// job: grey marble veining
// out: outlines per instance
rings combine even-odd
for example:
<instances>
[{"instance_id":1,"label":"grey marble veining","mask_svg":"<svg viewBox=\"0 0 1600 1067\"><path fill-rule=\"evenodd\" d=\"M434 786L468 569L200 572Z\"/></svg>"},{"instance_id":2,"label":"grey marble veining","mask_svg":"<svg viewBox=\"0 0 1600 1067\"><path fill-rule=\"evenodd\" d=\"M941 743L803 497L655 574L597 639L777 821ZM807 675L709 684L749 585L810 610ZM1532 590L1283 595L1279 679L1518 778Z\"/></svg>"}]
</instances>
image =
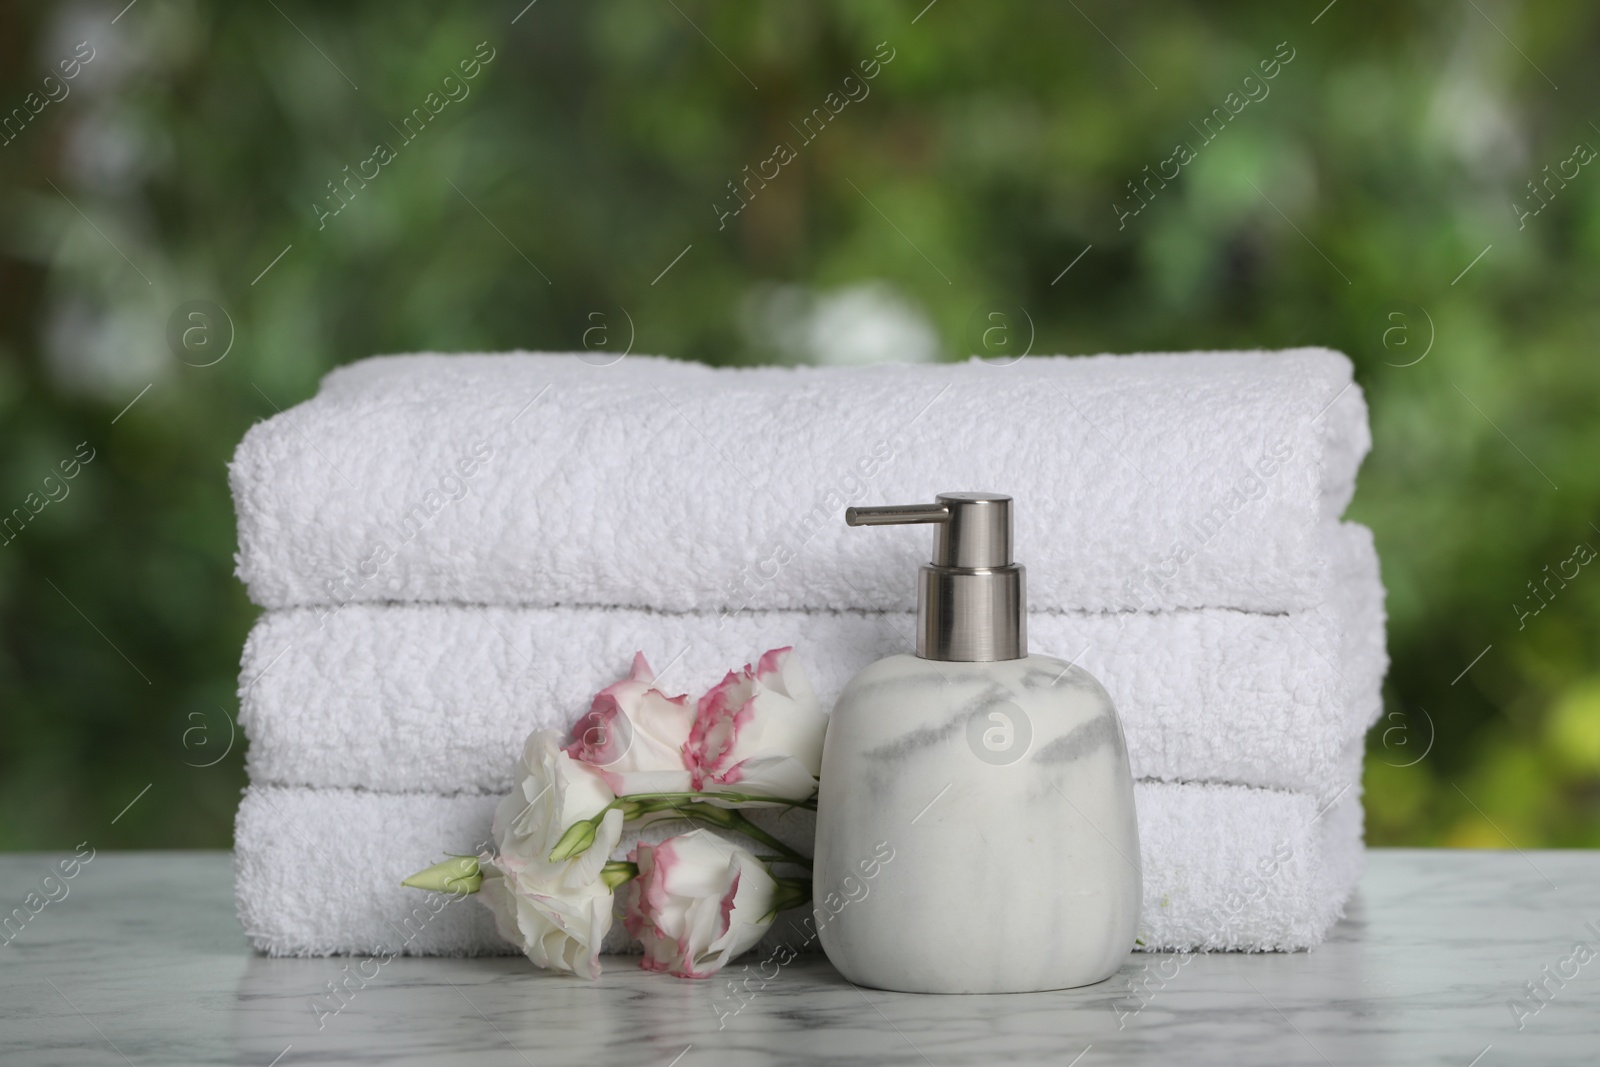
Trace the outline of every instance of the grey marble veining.
<instances>
[{"instance_id":1,"label":"grey marble veining","mask_svg":"<svg viewBox=\"0 0 1600 1067\"><path fill-rule=\"evenodd\" d=\"M1081 668L1041 654L997 662L940 662L900 653L868 665L845 687L830 717L818 790L813 895L821 910L815 929L829 960L847 981L886 991L975 994L1056 990L1099 983L1119 968L1136 941L1143 888L1133 781L1123 734L1109 694ZM1041 684L1050 675L1065 682L1060 687Z\"/></svg>"},{"instance_id":2,"label":"grey marble veining","mask_svg":"<svg viewBox=\"0 0 1600 1067\"><path fill-rule=\"evenodd\" d=\"M1003 1063L1102 1064L1477 1064L1590 1064L1600 1061L1600 959L1571 964L1576 943L1600 949L1600 878L1600 852L1481 853L1373 850L1361 889L1327 944L1310 954L1177 956L1132 954L1115 978L1098 986L1048 993L979 997L918 996L852 988L819 957L794 962L742 1002L721 982L691 983L640 972L630 958L609 959L598 983L538 973L520 959L394 959L319 1028L312 1002L351 960L269 960L249 954L233 911L227 854L99 854L70 881L68 895L38 911L0 951L0 1062L10 1065L345 1064L609 1065L680 1067L813 1063L945 1065ZM0 856L0 914L22 906L60 856ZM1545 983L1546 1003L1520 1021L1507 1004L1530 981ZM1127 991L1129 981L1143 985L1142 1001Z\"/></svg>"}]
</instances>

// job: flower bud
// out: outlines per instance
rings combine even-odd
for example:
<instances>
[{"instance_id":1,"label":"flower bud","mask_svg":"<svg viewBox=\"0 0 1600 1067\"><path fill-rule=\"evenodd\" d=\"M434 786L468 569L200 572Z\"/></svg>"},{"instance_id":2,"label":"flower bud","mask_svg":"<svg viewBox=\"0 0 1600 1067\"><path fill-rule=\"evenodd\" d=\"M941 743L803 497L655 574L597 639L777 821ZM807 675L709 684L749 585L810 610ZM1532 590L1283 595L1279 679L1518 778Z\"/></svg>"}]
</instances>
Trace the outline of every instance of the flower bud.
<instances>
[{"instance_id":1,"label":"flower bud","mask_svg":"<svg viewBox=\"0 0 1600 1067\"><path fill-rule=\"evenodd\" d=\"M560 838L548 856L549 863L559 863L579 855L586 851L596 840L596 821L591 819L574 823Z\"/></svg>"},{"instance_id":2,"label":"flower bud","mask_svg":"<svg viewBox=\"0 0 1600 1067\"><path fill-rule=\"evenodd\" d=\"M687 978L708 978L758 941L772 923L779 890L766 865L745 849L720 840L708 830L696 830L653 845L641 842L633 851L639 874L629 887L625 920L629 934L641 940L644 953L640 966Z\"/></svg>"},{"instance_id":3,"label":"flower bud","mask_svg":"<svg viewBox=\"0 0 1600 1067\"><path fill-rule=\"evenodd\" d=\"M482 882L478 858L471 856L451 858L414 874L403 881L401 885L424 890L464 895L478 892Z\"/></svg>"},{"instance_id":4,"label":"flower bud","mask_svg":"<svg viewBox=\"0 0 1600 1067\"><path fill-rule=\"evenodd\" d=\"M694 724L684 751L692 768L694 789L710 793L728 791L795 801L807 801L816 791L827 717L791 647L767 651L755 665L747 665L741 673L731 673L699 701Z\"/></svg>"}]
</instances>

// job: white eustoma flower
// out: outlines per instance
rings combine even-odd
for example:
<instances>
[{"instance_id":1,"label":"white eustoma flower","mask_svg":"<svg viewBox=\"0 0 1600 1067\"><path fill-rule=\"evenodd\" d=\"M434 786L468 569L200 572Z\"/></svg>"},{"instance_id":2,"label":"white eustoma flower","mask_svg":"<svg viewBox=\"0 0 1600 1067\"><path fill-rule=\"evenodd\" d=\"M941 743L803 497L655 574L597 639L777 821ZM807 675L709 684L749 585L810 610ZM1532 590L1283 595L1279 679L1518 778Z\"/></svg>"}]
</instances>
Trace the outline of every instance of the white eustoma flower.
<instances>
[{"instance_id":1,"label":"white eustoma flower","mask_svg":"<svg viewBox=\"0 0 1600 1067\"><path fill-rule=\"evenodd\" d=\"M596 768L616 795L690 791L691 773L684 750L695 719L695 709L685 695L669 696L655 686L655 678L642 652L635 655L631 676L602 690L593 700L590 710L573 726L571 741L563 751Z\"/></svg>"},{"instance_id":2,"label":"white eustoma flower","mask_svg":"<svg viewBox=\"0 0 1600 1067\"><path fill-rule=\"evenodd\" d=\"M483 879L476 897L490 910L500 936L519 947L535 965L596 980L600 973L599 952L613 919L613 891L599 878L590 884L572 888L543 877L549 873L511 858L484 858L481 862Z\"/></svg>"},{"instance_id":3,"label":"white eustoma flower","mask_svg":"<svg viewBox=\"0 0 1600 1067\"><path fill-rule=\"evenodd\" d=\"M640 873L629 885L625 921L629 934L642 941L644 969L662 971L684 978L708 978L758 941L771 924L778 887L765 865L753 854L716 837L708 830L698 830L652 845L641 842L632 853Z\"/></svg>"},{"instance_id":4,"label":"white eustoma flower","mask_svg":"<svg viewBox=\"0 0 1600 1067\"><path fill-rule=\"evenodd\" d=\"M610 806L616 797L597 770L561 751L557 730L533 732L526 741L518 784L498 805L492 824L497 855L479 857L482 882L476 896L492 913L501 936L517 946L538 966L595 978L600 972L598 953L612 921L613 891L600 875L622 833L623 812ZM563 843L563 858L552 862L550 856Z\"/></svg>"},{"instance_id":5,"label":"white eustoma flower","mask_svg":"<svg viewBox=\"0 0 1600 1067\"><path fill-rule=\"evenodd\" d=\"M694 789L712 792L720 790L799 801L807 800L816 790L827 719L791 647L767 651L756 664L737 674L731 673L700 700L686 751L693 769Z\"/></svg>"},{"instance_id":6,"label":"white eustoma flower","mask_svg":"<svg viewBox=\"0 0 1600 1067\"><path fill-rule=\"evenodd\" d=\"M558 731L548 730L532 733L526 741L518 786L498 804L493 821L493 837L500 857L517 865L536 885L578 889L595 883L621 835L624 818L622 811L612 807L594 827L592 842L574 857L553 864L548 857L567 833L579 822L592 822L616 797L598 771L558 748Z\"/></svg>"}]
</instances>

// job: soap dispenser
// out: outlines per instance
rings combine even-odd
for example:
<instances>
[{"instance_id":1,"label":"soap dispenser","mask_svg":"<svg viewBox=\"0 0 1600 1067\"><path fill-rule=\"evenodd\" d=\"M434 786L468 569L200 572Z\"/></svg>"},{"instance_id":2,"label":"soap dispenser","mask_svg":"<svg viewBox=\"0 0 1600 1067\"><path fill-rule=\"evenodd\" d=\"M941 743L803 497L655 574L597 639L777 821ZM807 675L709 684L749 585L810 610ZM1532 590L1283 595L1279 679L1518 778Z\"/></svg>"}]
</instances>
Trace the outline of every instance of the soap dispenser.
<instances>
[{"instance_id":1,"label":"soap dispenser","mask_svg":"<svg viewBox=\"0 0 1600 1067\"><path fill-rule=\"evenodd\" d=\"M920 568L915 656L900 653L871 664L854 677L837 701L826 733L818 799L813 911L821 944L833 965L853 983L888 990L931 993L993 993L1050 990L1101 982L1117 971L1134 945L1142 895L1141 860L1130 769L1121 722L1104 687L1074 663L1027 652L1024 568L1012 560L1011 497L988 493L948 493L932 504L847 508L848 525L934 524L933 562Z\"/></svg>"}]
</instances>

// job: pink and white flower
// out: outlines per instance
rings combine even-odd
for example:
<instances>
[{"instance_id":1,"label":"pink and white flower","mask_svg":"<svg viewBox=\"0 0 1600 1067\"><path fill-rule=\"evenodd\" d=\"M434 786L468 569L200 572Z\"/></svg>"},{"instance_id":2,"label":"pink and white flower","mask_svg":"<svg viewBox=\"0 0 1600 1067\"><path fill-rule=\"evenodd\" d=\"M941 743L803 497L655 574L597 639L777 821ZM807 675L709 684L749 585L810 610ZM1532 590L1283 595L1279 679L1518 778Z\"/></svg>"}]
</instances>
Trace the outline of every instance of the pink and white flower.
<instances>
[{"instance_id":1,"label":"pink and white flower","mask_svg":"<svg viewBox=\"0 0 1600 1067\"><path fill-rule=\"evenodd\" d=\"M529 864L504 856L497 858L480 857L482 883L476 898L490 910L501 937L520 948L535 965L596 980L600 975L599 951L613 920L613 892L599 879L588 885L568 887Z\"/></svg>"},{"instance_id":2,"label":"pink and white flower","mask_svg":"<svg viewBox=\"0 0 1600 1067\"><path fill-rule=\"evenodd\" d=\"M616 797L598 770L566 754L558 746L559 732L547 729L530 734L526 742L518 785L498 804L493 821L493 835L500 859L524 873L530 884L569 890L582 889L598 882L601 870L620 839L625 816L616 808L605 810ZM578 822L595 819L604 810L604 815L595 828L593 843L573 858L552 864L548 858L567 831Z\"/></svg>"},{"instance_id":3,"label":"pink and white flower","mask_svg":"<svg viewBox=\"0 0 1600 1067\"><path fill-rule=\"evenodd\" d=\"M772 923L777 884L763 863L748 851L720 839L706 830L698 830L652 845L641 842L632 853L640 873L629 885L624 923L630 935L642 941L644 969L667 972L682 978L708 978L757 942Z\"/></svg>"},{"instance_id":4,"label":"pink and white flower","mask_svg":"<svg viewBox=\"0 0 1600 1067\"><path fill-rule=\"evenodd\" d=\"M685 752L693 771L693 788L710 792L725 790L803 802L816 792L827 719L791 647L767 651L754 667L747 665L741 673L731 673L700 700Z\"/></svg>"},{"instance_id":5,"label":"pink and white flower","mask_svg":"<svg viewBox=\"0 0 1600 1067\"><path fill-rule=\"evenodd\" d=\"M596 695L588 712L574 724L571 741L563 750L570 756L596 768L616 795L687 791L692 788L692 776L684 752L696 714L686 695L672 697L655 687L655 677L641 651L634 658L631 676L608 687Z\"/></svg>"}]
</instances>

